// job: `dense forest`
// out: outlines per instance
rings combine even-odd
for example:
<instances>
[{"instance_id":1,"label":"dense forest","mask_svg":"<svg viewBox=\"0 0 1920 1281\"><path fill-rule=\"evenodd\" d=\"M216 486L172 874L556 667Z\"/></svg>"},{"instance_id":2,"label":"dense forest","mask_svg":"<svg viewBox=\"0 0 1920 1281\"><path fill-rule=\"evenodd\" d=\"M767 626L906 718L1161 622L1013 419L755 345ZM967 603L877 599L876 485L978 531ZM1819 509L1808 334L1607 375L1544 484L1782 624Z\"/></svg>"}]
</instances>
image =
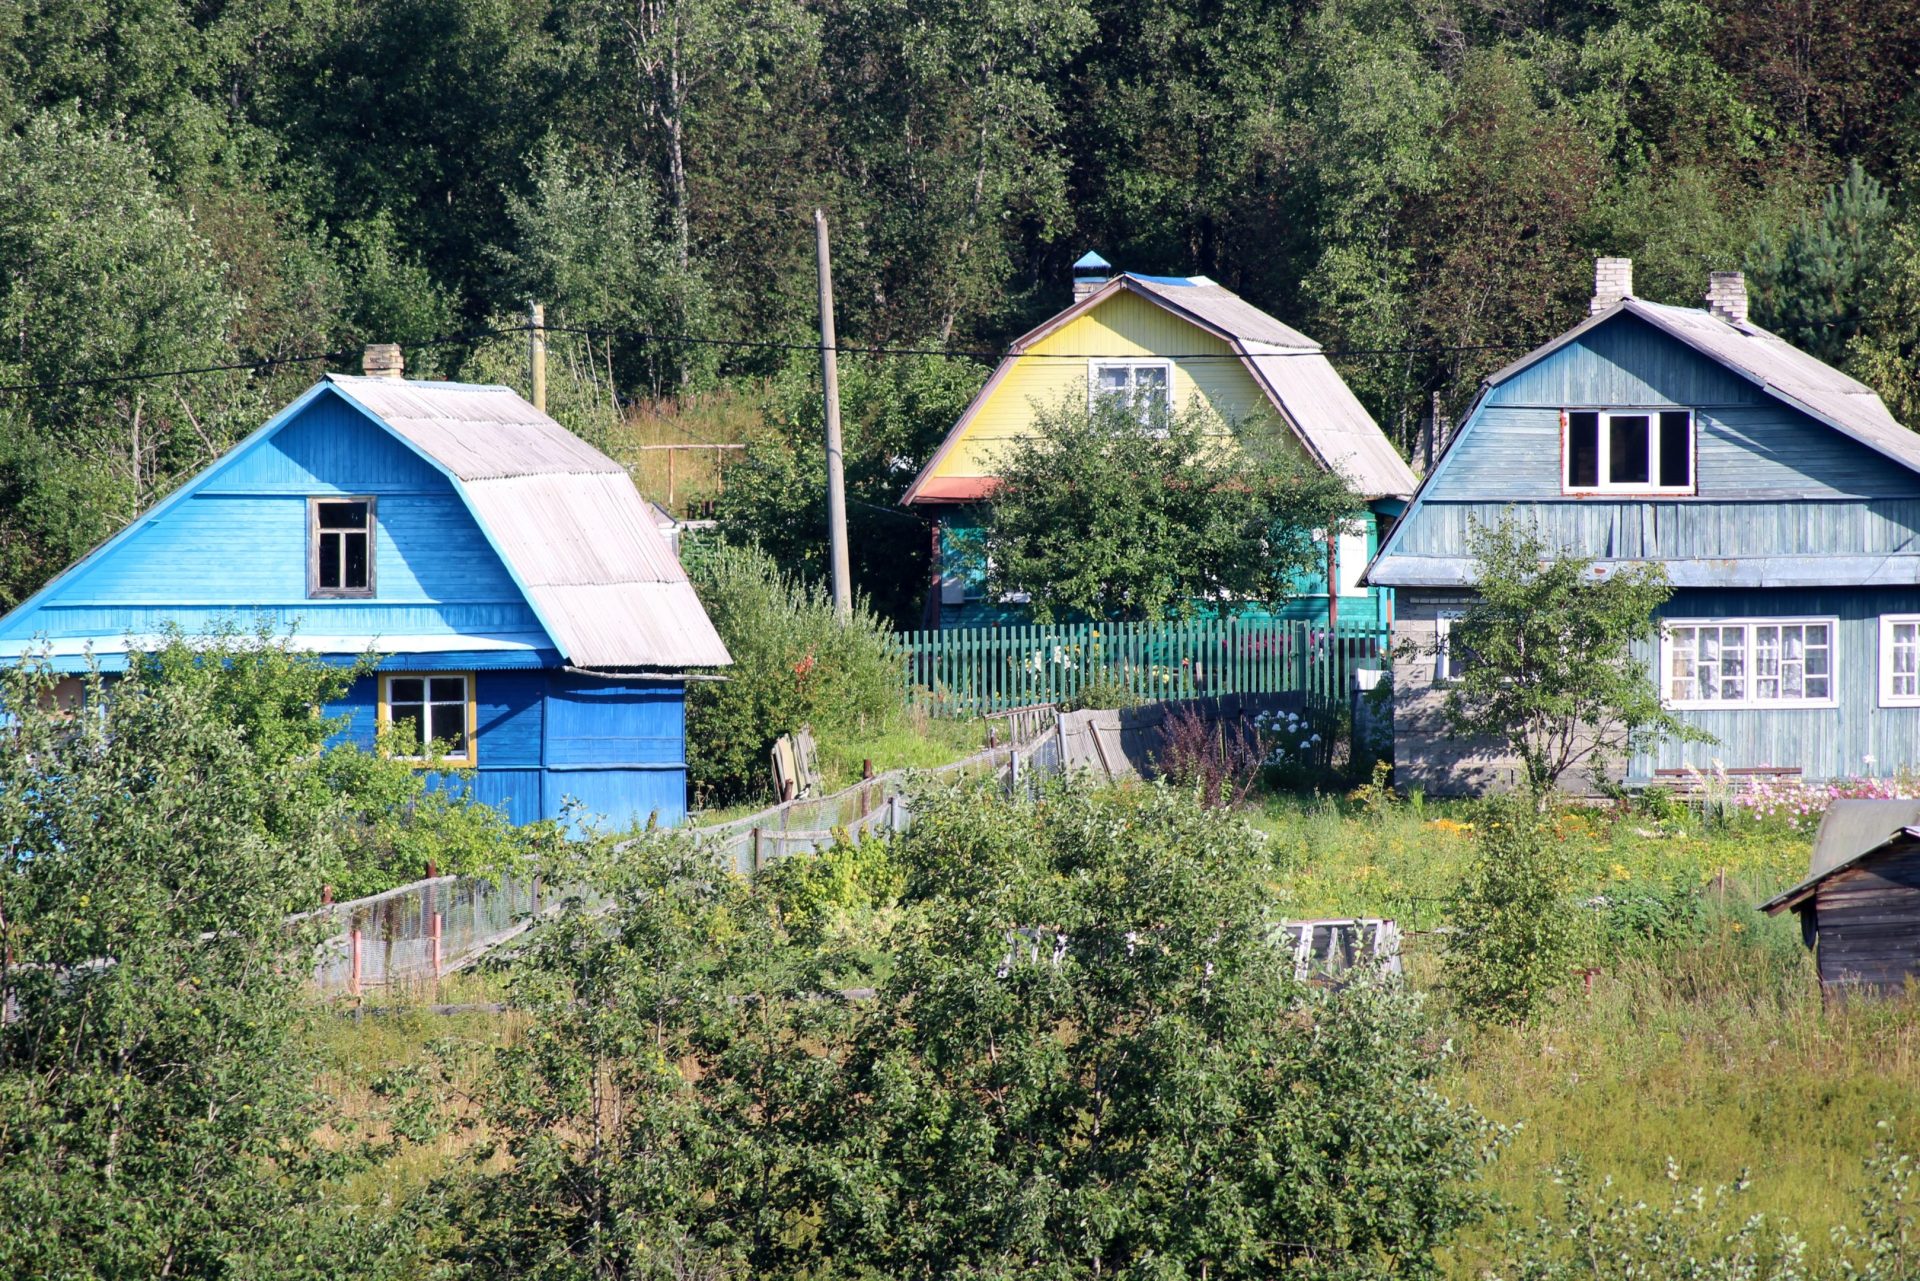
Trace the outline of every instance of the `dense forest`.
<instances>
[{"instance_id":1,"label":"dense forest","mask_svg":"<svg viewBox=\"0 0 1920 1281\"><path fill-rule=\"evenodd\" d=\"M1903 419L1920 421L1920 216L1906 175L1920 156L1920 1L1881 0L1206 0L1178 5L1119 0L19 0L0 8L0 512L0 605L19 596L369 340L402 343L412 373L517 378L518 345L475 336L514 323L530 296L585 335L596 382L616 401L796 377L815 319L811 210L833 218L842 342L967 353L987 352L1064 301L1067 264L1091 246L1128 270L1209 275L1346 354L1339 366L1392 436L1407 445L1433 392L1457 414L1483 374L1581 315L1595 253L1632 256L1643 297L1697 303L1710 268L1748 269L1758 319L1879 387ZM888 498L978 368L917 355L849 375L887 405L922 404L917 427L873 442L867 499ZM128 373L253 366L125 382Z\"/></svg>"}]
</instances>

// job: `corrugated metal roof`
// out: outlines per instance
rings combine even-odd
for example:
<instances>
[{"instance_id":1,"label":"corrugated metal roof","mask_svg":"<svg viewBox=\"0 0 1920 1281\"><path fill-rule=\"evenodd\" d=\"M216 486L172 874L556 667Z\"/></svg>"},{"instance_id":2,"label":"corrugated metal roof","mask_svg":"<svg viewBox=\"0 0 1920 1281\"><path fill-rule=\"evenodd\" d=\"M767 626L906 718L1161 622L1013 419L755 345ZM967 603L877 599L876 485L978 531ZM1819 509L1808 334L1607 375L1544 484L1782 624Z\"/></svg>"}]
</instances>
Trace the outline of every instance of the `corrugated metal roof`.
<instances>
[{"instance_id":1,"label":"corrugated metal roof","mask_svg":"<svg viewBox=\"0 0 1920 1281\"><path fill-rule=\"evenodd\" d=\"M1326 357L1315 351L1308 353L1251 352L1246 359L1256 375L1323 464L1342 473L1357 491L1371 498L1410 496L1417 487L1418 479Z\"/></svg>"},{"instance_id":2,"label":"corrugated metal roof","mask_svg":"<svg viewBox=\"0 0 1920 1281\"><path fill-rule=\"evenodd\" d=\"M1126 272L1124 279L1137 284L1141 290L1169 306L1189 313L1233 338L1280 347L1319 350L1320 344L1205 277L1148 277Z\"/></svg>"},{"instance_id":3,"label":"corrugated metal roof","mask_svg":"<svg viewBox=\"0 0 1920 1281\"><path fill-rule=\"evenodd\" d=\"M1679 307L1630 298L1592 317L1491 375L1485 382L1492 387L1622 312L1634 315L1846 435L1913 470L1920 471L1920 437L1899 424L1873 389L1755 324L1730 322L1703 309Z\"/></svg>"},{"instance_id":4,"label":"corrugated metal roof","mask_svg":"<svg viewBox=\"0 0 1920 1281\"><path fill-rule=\"evenodd\" d=\"M649 509L623 467L568 432L508 388L330 375L328 380L398 435L451 472L485 530L569 663L582 667L650 669L730 665L731 659Z\"/></svg>"},{"instance_id":5,"label":"corrugated metal roof","mask_svg":"<svg viewBox=\"0 0 1920 1281\"><path fill-rule=\"evenodd\" d=\"M1905 835L1920 822L1920 799L1842 799L1833 801L1824 814L1811 853L1808 877L1759 906L1770 914L1792 905L1829 877Z\"/></svg>"}]
</instances>

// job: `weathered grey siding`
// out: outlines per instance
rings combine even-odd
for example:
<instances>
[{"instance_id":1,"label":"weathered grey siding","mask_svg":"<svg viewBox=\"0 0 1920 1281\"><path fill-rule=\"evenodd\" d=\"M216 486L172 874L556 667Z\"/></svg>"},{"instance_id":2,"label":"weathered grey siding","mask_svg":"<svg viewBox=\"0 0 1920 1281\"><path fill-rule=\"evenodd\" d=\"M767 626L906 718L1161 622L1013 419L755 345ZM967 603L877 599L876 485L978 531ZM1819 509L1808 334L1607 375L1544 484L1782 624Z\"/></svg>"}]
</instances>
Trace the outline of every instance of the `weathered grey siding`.
<instances>
[{"instance_id":1,"label":"weathered grey siding","mask_svg":"<svg viewBox=\"0 0 1920 1281\"><path fill-rule=\"evenodd\" d=\"M1663 618L1836 617L1837 623L1833 660L1836 706L1830 708L1687 710L1676 715L1715 736L1717 744L1666 744L1656 755L1635 760L1633 773L1644 778L1660 768L1710 768L1715 760L1729 767L1798 767L1809 780L1889 774L1901 769L1920 769L1920 707L1879 707L1879 616L1884 613L1920 614L1920 589L1833 588L1808 590L1679 590L1661 611ZM1655 659L1651 644L1643 649L1651 672Z\"/></svg>"},{"instance_id":2,"label":"weathered grey siding","mask_svg":"<svg viewBox=\"0 0 1920 1281\"><path fill-rule=\"evenodd\" d=\"M1903 842L1855 867L1837 873L1819 886L1812 909L1817 936L1816 957L1823 985L1867 985L1896 988L1903 986L1910 975L1920 979L1920 842Z\"/></svg>"},{"instance_id":3,"label":"weathered grey siding","mask_svg":"<svg viewBox=\"0 0 1920 1281\"><path fill-rule=\"evenodd\" d=\"M1396 595L1393 629L1394 731L1395 784L1402 789L1419 788L1433 795L1461 795L1514 786L1521 776L1518 761L1504 753L1500 745L1485 740L1458 740L1449 733L1444 712L1446 690L1434 682L1434 648L1438 618L1445 612L1462 610L1473 600L1470 592L1403 588Z\"/></svg>"}]
</instances>

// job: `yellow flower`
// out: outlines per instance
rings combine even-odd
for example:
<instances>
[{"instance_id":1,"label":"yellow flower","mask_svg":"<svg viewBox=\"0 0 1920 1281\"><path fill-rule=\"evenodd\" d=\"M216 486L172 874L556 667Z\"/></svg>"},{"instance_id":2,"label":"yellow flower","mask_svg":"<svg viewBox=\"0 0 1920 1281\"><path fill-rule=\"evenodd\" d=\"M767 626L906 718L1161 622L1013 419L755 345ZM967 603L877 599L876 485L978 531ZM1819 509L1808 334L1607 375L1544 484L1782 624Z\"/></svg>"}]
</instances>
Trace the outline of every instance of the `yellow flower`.
<instances>
[{"instance_id":1,"label":"yellow flower","mask_svg":"<svg viewBox=\"0 0 1920 1281\"><path fill-rule=\"evenodd\" d=\"M1610 872L1614 880L1625 881L1632 879L1632 875L1626 867L1617 862L1611 865Z\"/></svg>"}]
</instances>

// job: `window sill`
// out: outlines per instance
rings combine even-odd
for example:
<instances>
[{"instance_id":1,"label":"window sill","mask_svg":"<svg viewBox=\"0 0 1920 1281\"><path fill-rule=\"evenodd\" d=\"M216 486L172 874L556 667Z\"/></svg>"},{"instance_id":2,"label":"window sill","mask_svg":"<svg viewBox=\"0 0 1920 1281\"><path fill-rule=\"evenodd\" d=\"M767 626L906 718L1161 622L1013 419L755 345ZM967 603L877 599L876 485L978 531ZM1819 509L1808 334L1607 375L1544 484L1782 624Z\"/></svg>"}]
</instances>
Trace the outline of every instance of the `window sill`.
<instances>
[{"instance_id":1,"label":"window sill","mask_svg":"<svg viewBox=\"0 0 1920 1281\"><path fill-rule=\"evenodd\" d=\"M1672 711L1722 711L1831 710L1839 708L1837 697L1823 700L1778 700L1734 702L1730 701L1692 701L1680 702L1663 700L1662 707Z\"/></svg>"},{"instance_id":2,"label":"window sill","mask_svg":"<svg viewBox=\"0 0 1920 1281\"><path fill-rule=\"evenodd\" d=\"M1690 498L1698 496L1697 488L1672 489L1632 487L1610 488L1563 488L1560 496L1576 498Z\"/></svg>"},{"instance_id":3,"label":"window sill","mask_svg":"<svg viewBox=\"0 0 1920 1281\"><path fill-rule=\"evenodd\" d=\"M311 600L332 599L373 599L376 591L370 589L311 589L307 594L307 598Z\"/></svg>"}]
</instances>

